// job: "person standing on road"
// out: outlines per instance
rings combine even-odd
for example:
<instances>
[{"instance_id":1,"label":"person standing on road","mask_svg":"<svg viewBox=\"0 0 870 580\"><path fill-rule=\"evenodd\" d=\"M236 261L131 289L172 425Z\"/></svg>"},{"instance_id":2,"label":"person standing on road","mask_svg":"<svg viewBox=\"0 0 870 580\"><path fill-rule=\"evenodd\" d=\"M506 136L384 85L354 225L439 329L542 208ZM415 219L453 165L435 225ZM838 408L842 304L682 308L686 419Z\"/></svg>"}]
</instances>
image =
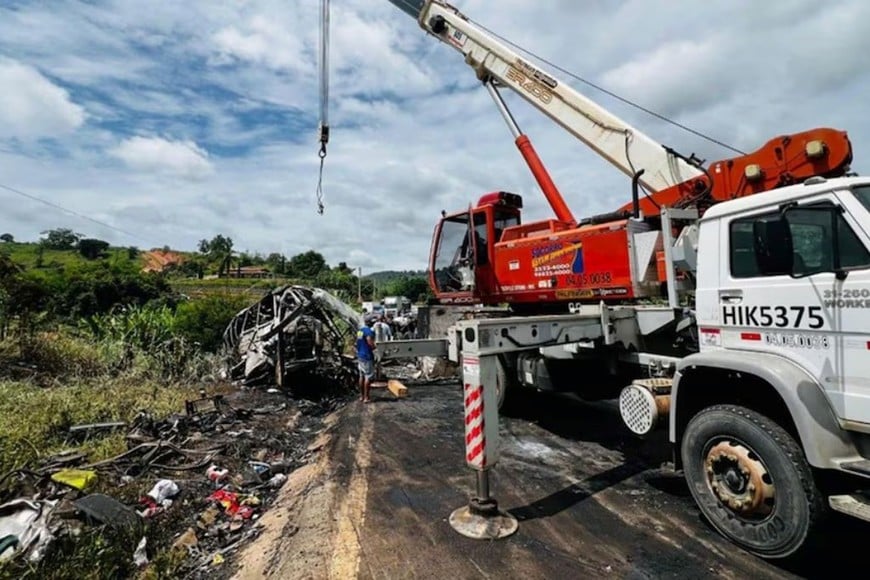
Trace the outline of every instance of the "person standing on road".
<instances>
[{"instance_id":1,"label":"person standing on road","mask_svg":"<svg viewBox=\"0 0 870 580\"><path fill-rule=\"evenodd\" d=\"M373 329L375 336L376 343L386 342L393 339L393 335L391 327L386 321L384 316L380 316L375 324L374 323Z\"/></svg>"},{"instance_id":2,"label":"person standing on road","mask_svg":"<svg viewBox=\"0 0 870 580\"><path fill-rule=\"evenodd\" d=\"M393 339L392 329L386 321L383 315L381 315L373 327L374 335L376 344L380 344ZM379 380L382 378L381 364L383 352L379 350L375 350L375 374Z\"/></svg>"},{"instance_id":3,"label":"person standing on road","mask_svg":"<svg viewBox=\"0 0 870 580\"><path fill-rule=\"evenodd\" d=\"M370 403L370 395L371 381L374 375L374 355L376 348L375 336L372 327L373 321L372 317L366 316L364 325L358 330L357 335L356 348L358 367L360 375L359 381L361 393L361 400L365 403Z\"/></svg>"}]
</instances>

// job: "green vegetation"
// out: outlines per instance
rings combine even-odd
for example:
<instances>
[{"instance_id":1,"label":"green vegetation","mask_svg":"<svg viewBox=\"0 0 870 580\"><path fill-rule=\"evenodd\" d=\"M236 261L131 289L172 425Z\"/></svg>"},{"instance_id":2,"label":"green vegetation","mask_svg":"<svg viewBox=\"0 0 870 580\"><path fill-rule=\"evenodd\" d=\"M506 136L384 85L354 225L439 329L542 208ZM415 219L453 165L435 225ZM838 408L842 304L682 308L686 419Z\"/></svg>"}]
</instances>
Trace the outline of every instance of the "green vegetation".
<instances>
[{"instance_id":1,"label":"green vegetation","mask_svg":"<svg viewBox=\"0 0 870 580\"><path fill-rule=\"evenodd\" d=\"M128 377L112 378L105 375L91 381L82 377L68 378L61 388L45 388L28 381L0 380L0 475L32 464L37 460L67 448L65 438L69 427L74 425L110 421L131 421L140 410L147 410L159 417L164 417L184 409L184 400L198 397L193 385L174 384ZM122 436L93 439L85 443L81 450L89 454L89 460L96 461L117 455L126 450L126 442Z\"/></svg>"},{"instance_id":2,"label":"green vegetation","mask_svg":"<svg viewBox=\"0 0 870 580\"><path fill-rule=\"evenodd\" d=\"M222 344L223 333L231 319L240 311L248 306L250 301L241 296L235 295L212 295L199 300L185 302L179 305L176 311L173 326L176 335L203 350L210 352L217 352Z\"/></svg>"},{"instance_id":3,"label":"green vegetation","mask_svg":"<svg viewBox=\"0 0 870 580\"><path fill-rule=\"evenodd\" d=\"M223 332L234 315L270 290L288 283L323 287L350 303L361 293L364 299L393 294L419 298L429 292L424 278L409 272L376 282L372 277L360 279L345 262L331 267L320 253L313 250L289 257L274 252L265 256L234 252L232 239L221 235L200 242L198 252L142 251L134 247L110 247L107 242L61 228L44 231L38 243L17 243L10 234L0 235L0 488L11 485L12 479L1 482L5 473L38 465L40 460L70 448L69 427L79 424L132 420L145 409L156 419L183 411L185 400L199 397L200 389L220 390L216 377L220 367ZM51 555L34 568L0 566L0 577L118 577L136 574L129 555L138 538L117 538L111 531L87 528L76 538L63 537L53 544ZM123 432L87 440L76 447L93 462L119 455L128 448ZM176 564L170 551L155 556L150 573L169 578ZM242 268L250 266L267 270L252 278ZM154 537L161 532L155 525L146 534Z\"/></svg>"},{"instance_id":4,"label":"green vegetation","mask_svg":"<svg viewBox=\"0 0 870 580\"><path fill-rule=\"evenodd\" d=\"M32 243L7 242L0 244L0 251L17 263L29 269L38 268L46 268L50 269L61 268L81 264L87 260L76 249L52 249L42 244ZM139 266L138 256L134 256L132 260L128 257L128 248L108 248L104 253L105 259L116 259L123 258Z\"/></svg>"}]
</instances>

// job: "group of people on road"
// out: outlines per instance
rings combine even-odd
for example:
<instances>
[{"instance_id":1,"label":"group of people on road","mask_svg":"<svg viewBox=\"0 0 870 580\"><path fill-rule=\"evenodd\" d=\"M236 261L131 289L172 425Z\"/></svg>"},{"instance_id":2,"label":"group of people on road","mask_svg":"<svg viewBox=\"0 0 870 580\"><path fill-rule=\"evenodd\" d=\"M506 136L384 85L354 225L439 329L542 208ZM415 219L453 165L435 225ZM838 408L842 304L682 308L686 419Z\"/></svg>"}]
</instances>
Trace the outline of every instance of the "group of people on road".
<instances>
[{"instance_id":1,"label":"group of people on road","mask_svg":"<svg viewBox=\"0 0 870 580\"><path fill-rule=\"evenodd\" d=\"M364 324L357 332L356 349L358 368L360 376L359 381L362 403L370 403L370 395L371 383L376 374L380 376L380 366L383 352L378 350L377 345L393 339L392 329L383 316L365 315Z\"/></svg>"}]
</instances>

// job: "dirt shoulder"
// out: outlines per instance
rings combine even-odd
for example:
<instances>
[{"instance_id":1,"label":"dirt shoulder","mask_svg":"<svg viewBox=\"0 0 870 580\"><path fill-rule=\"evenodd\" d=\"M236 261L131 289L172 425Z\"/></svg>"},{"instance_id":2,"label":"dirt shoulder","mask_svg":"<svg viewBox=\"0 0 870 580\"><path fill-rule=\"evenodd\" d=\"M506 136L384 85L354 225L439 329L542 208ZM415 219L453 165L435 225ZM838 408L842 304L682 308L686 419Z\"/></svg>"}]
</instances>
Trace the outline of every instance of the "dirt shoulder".
<instances>
[{"instance_id":1,"label":"dirt shoulder","mask_svg":"<svg viewBox=\"0 0 870 580\"><path fill-rule=\"evenodd\" d=\"M240 580L268 577L277 578L356 578L363 548L359 533L364 526L365 520L373 422L373 413L364 413L353 405L327 417L323 431L309 449L321 452L317 460L293 472L270 510L259 522L263 532L241 552L237 560L238 570L234 578Z\"/></svg>"}]
</instances>

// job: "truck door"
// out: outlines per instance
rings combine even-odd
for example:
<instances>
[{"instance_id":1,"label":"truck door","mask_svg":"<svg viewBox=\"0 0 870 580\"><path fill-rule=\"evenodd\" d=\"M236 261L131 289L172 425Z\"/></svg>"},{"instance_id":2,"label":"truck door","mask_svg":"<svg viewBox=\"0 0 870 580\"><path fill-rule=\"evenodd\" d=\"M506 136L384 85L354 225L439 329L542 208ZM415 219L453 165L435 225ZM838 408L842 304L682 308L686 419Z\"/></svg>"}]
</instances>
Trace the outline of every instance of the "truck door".
<instances>
[{"instance_id":1,"label":"truck door","mask_svg":"<svg viewBox=\"0 0 870 580\"><path fill-rule=\"evenodd\" d=\"M430 282L438 299L445 303L460 302L472 302L475 288L474 231L472 225L472 212L468 211L444 217L436 229L430 260Z\"/></svg>"},{"instance_id":2,"label":"truck door","mask_svg":"<svg viewBox=\"0 0 870 580\"><path fill-rule=\"evenodd\" d=\"M496 290L496 282L493 261L493 246L494 242L493 219L493 206L485 206L474 210L472 214L473 226L475 277L478 295L483 297L492 295Z\"/></svg>"},{"instance_id":3,"label":"truck door","mask_svg":"<svg viewBox=\"0 0 870 580\"><path fill-rule=\"evenodd\" d=\"M828 396L836 413L844 420L870 423L870 250L870 240L859 224L868 214L849 192L830 192L784 211L777 209L760 214L746 215L722 221L722 239L729 242L723 247L720 274L719 303L722 328L722 345L726 348L770 352L789 359L815 377Z\"/></svg>"}]
</instances>

